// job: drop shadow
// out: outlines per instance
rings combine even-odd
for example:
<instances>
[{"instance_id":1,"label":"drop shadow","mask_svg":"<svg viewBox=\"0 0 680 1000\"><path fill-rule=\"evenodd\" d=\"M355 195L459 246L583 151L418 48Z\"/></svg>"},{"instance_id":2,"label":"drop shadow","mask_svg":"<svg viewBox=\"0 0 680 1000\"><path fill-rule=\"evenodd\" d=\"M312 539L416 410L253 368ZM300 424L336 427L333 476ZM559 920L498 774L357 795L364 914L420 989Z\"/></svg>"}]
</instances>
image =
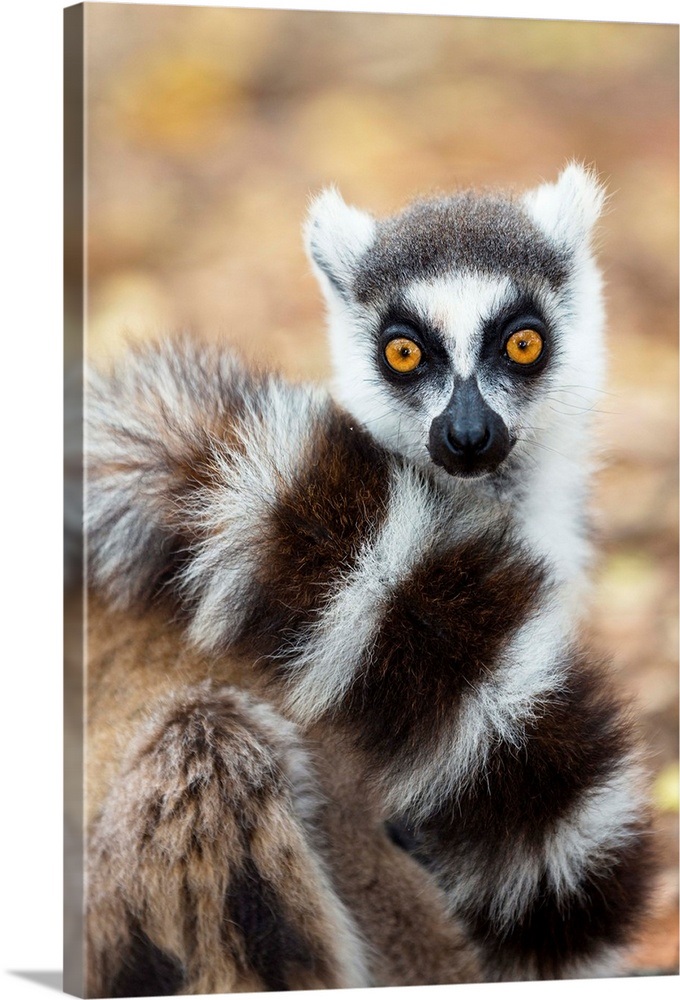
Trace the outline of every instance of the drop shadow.
<instances>
[{"instance_id":1,"label":"drop shadow","mask_svg":"<svg viewBox=\"0 0 680 1000\"><path fill-rule=\"evenodd\" d=\"M50 989L62 992L63 988L63 974L61 970L55 971L31 970L7 970L12 975L23 978Z\"/></svg>"}]
</instances>

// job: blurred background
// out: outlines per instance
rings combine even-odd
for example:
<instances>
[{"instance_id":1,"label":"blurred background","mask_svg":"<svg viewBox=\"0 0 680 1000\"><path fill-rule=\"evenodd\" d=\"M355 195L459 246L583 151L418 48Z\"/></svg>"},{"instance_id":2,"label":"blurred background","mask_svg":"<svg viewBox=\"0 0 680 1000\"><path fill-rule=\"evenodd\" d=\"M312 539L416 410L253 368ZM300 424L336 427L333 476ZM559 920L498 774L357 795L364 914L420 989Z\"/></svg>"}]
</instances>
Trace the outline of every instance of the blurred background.
<instances>
[{"instance_id":1,"label":"blurred background","mask_svg":"<svg viewBox=\"0 0 680 1000\"><path fill-rule=\"evenodd\" d=\"M606 463L598 481L594 505L601 552L591 616L594 641L610 654L622 682L638 701L651 751L663 868L657 903L634 955L633 972L678 973L677 821L678 817L677 553L678 351L678 30L676 26L101 4L85 4L87 275L86 341L89 354L99 360L117 354L126 342L181 328L239 345L246 353L282 368L292 376L323 380L329 375L320 297L303 253L299 230L310 194L333 181L348 201L379 214L397 210L415 194L481 184L529 187L554 177L569 157L592 163L607 182L612 199L599 236L607 285L611 367L598 421Z\"/></svg>"}]
</instances>

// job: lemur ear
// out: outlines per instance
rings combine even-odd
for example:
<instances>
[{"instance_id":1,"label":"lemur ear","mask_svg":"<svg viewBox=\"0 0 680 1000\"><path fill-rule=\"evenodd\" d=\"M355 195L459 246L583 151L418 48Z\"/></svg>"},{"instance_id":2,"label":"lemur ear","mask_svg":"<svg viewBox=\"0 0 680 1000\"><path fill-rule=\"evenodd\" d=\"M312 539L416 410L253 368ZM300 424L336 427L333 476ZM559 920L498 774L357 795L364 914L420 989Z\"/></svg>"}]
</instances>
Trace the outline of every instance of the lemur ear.
<instances>
[{"instance_id":1,"label":"lemur ear","mask_svg":"<svg viewBox=\"0 0 680 1000\"><path fill-rule=\"evenodd\" d=\"M336 188L328 188L315 198L311 204L304 230L305 243L311 262L337 293L345 300L349 299L358 261L372 243L375 235L376 222L370 215L346 204Z\"/></svg>"},{"instance_id":2,"label":"lemur ear","mask_svg":"<svg viewBox=\"0 0 680 1000\"><path fill-rule=\"evenodd\" d=\"M532 219L551 239L572 249L587 242L593 226L601 212L606 198L604 186L598 181L595 173L576 163L570 163L561 173L555 183L546 183L524 195L523 202Z\"/></svg>"}]
</instances>

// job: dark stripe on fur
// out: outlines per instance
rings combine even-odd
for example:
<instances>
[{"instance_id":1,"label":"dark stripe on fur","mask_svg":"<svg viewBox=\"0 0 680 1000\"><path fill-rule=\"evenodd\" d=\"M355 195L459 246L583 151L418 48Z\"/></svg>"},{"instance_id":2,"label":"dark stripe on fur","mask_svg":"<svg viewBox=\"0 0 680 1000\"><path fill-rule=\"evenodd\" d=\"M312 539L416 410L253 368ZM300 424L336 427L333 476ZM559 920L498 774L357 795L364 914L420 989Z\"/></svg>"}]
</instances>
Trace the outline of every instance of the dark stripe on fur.
<instances>
[{"instance_id":1,"label":"dark stripe on fur","mask_svg":"<svg viewBox=\"0 0 680 1000\"><path fill-rule=\"evenodd\" d=\"M129 951L121 959L120 967L114 977L105 995L115 998L146 996L176 995L186 983L185 971L180 961L157 947L142 929L137 919L128 914Z\"/></svg>"},{"instance_id":2,"label":"dark stripe on fur","mask_svg":"<svg viewBox=\"0 0 680 1000\"><path fill-rule=\"evenodd\" d=\"M386 608L377 637L334 718L355 733L357 741L380 767L397 754L406 754L407 762L437 744L445 728L455 724L455 714L462 695L493 671L502 648L533 611L545 575L540 564L514 556L503 539L480 538L443 553L424 557L407 579L399 584Z\"/></svg>"},{"instance_id":3,"label":"dark stripe on fur","mask_svg":"<svg viewBox=\"0 0 680 1000\"><path fill-rule=\"evenodd\" d=\"M305 468L283 492L264 531L259 569L252 600L252 610L245 621L236 643L247 652L278 657L274 666L285 672L285 652L317 618L335 581L354 564L362 545L380 526L386 514L389 486L389 461L387 453L343 412L334 408L329 410L309 451Z\"/></svg>"},{"instance_id":4,"label":"dark stripe on fur","mask_svg":"<svg viewBox=\"0 0 680 1000\"><path fill-rule=\"evenodd\" d=\"M442 829L445 843L454 852L469 845L477 848L486 844L492 860L503 846L496 823L501 816L504 829L512 832L511 849L521 842L529 850L543 841L546 832L575 805L583 794L607 779L631 749L630 728L620 706L607 687L606 676L591 664L577 662L571 668L564 688L544 698L533 719L526 722L522 750L504 743L492 747L485 766L476 781L468 783L457 795L455 805L446 807L431 823L432 830Z\"/></svg>"},{"instance_id":5,"label":"dark stripe on fur","mask_svg":"<svg viewBox=\"0 0 680 1000\"><path fill-rule=\"evenodd\" d=\"M262 876L250 855L246 853L239 870L234 873L230 881L224 903L224 923L228 929L224 935L226 947L233 934L233 924L238 928L243 938L244 953L247 965L256 972L267 990L278 991L296 988L295 976L302 970L314 970L316 962L310 944L303 940L286 918L281 901L273 885ZM328 976L329 970L325 967L322 973Z\"/></svg>"},{"instance_id":6,"label":"dark stripe on fur","mask_svg":"<svg viewBox=\"0 0 680 1000\"><path fill-rule=\"evenodd\" d=\"M619 850L616 858L589 872L577 891L558 901L545 876L540 882L534 905L524 914L513 921L504 934L499 934L485 906L476 907L467 914L472 934L484 950L498 978L516 975L518 969L531 969L535 976L544 979L559 978L569 972L569 964L596 957L605 946L615 947L624 945L646 914L650 896L650 882L656 867L649 831L641 827L638 837L634 836Z\"/></svg>"}]
</instances>

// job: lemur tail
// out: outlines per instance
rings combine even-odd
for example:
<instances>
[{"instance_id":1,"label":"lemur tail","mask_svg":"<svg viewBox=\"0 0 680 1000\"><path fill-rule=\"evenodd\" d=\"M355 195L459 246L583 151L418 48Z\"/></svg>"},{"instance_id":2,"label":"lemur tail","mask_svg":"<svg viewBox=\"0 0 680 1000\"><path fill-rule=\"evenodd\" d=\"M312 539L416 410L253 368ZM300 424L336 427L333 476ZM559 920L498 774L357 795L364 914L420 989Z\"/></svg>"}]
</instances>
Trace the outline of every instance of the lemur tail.
<instances>
[{"instance_id":1,"label":"lemur tail","mask_svg":"<svg viewBox=\"0 0 680 1000\"><path fill-rule=\"evenodd\" d=\"M94 997L351 987L369 985L361 943L315 852L304 820L314 796L308 763L295 727L266 705L235 689L205 682L171 695L156 706L139 733L91 831L88 849L87 996Z\"/></svg>"}]
</instances>

